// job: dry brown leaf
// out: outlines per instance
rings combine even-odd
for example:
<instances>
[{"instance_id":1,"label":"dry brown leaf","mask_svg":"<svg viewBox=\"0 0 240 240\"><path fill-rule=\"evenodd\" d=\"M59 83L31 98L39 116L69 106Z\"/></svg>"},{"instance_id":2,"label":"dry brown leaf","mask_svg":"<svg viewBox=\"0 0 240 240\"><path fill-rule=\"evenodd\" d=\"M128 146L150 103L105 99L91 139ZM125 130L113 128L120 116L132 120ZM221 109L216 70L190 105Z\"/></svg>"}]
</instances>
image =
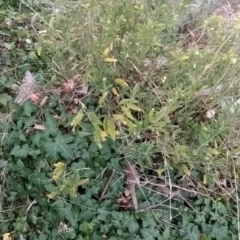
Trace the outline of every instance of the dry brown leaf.
<instances>
[{"instance_id":1,"label":"dry brown leaf","mask_svg":"<svg viewBox=\"0 0 240 240\"><path fill-rule=\"evenodd\" d=\"M31 98L31 95L35 93L33 92L36 92L36 90L39 90L39 86L37 85L34 77L30 71L27 71L25 74L25 76L22 82L22 84L19 88L19 93L15 100L16 103L20 105L23 105L24 102Z\"/></svg>"},{"instance_id":2,"label":"dry brown leaf","mask_svg":"<svg viewBox=\"0 0 240 240\"><path fill-rule=\"evenodd\" d=\"M79 92L86 95L88 92L88 86L87 85L83 85L81 90Z\"/></svg>"},{"instance_id":3,"label":"dry brown leaf","mask_svg":"<svg viewBox=\"0 0 240 240\"><path fill-rule=\"evenodd\" d=\"M39 105L42 107L46 104L49 97L47 96L45 96L42 100Z\"/></svg>"},{"instance_id":4,"label":"dry brown leaf","mask_svg":"<svg viewBox=\"0 0 240 240\"><path fill-rule=\"evenodd\" d=\"M75 83L73 79L70 79L66 81L63 85L63 91L68 93L73 91L75 87Z\"/></svg>"},{"instance_id":5,"label":"dry brown leaf","mask_svg":"<svg viewBox=\"0 0 240 240\"><path fill-rule=\"evenodd\" d=\"M38 130L44 130L42 131L47 130L45 126L37 124L35 124L33 128L33 129Z\"/></svg>"},{"instance_id":6,"label":"dry brown leaf","mask_svg":"<svg viewBox=\"0 0 240 240\"><path fill-rule=\"evenodd\" d=\"M120 206L124 208L128 208L132 205L130 204L131 196L127 197L126 197L122 196L124 197L118 198L116 200L120 205Z\"/></svg>"},{"instance_id":7,"label":"dry brown leaf","mask_svg":"<svg viewBox=\"0 0 240 240\"><path fill-rule=\"evenodd\" d=\"M30 128L27 128L24 134L27 135L34 130L32 127L28 127Z\"/></svg>"},{"instance_id":8,"label":"dry brown leaf","mask_svg":"<svg viewBox=\"0 0 240 240\"><path fill-rule=\"evenodd\" d=\"M131 194L130 190L126 189L124 192L124 195L127 197L129 197Z\"/></svg>"}]
</instances>

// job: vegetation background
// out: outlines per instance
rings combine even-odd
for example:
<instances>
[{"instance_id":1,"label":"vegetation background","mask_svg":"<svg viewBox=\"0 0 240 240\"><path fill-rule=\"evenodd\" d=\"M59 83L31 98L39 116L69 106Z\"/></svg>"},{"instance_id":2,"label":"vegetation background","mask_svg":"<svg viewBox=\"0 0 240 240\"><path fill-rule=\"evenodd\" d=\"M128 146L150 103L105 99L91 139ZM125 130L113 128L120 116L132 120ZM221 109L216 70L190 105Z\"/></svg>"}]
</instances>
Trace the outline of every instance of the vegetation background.
<instances>
[{"instance_id":1,"label":"vegetation background","mask_svg":"<svg viewBox=\"0 0 240 240\"><path fill-rule=\"evenodd\" d=\"M217 1L189 0L175 1L111 0L72 1L60 0L50 1L10 0L0 2L0 130L1 137L0 180L0 232L3 240L22 239L74 239L79 240L96 239L135 239L154 240L158 239L211 240L240 240L239 179L240 175L239 122L239 58L240 4L236 1Z\"/></svg>"}]
</instances>

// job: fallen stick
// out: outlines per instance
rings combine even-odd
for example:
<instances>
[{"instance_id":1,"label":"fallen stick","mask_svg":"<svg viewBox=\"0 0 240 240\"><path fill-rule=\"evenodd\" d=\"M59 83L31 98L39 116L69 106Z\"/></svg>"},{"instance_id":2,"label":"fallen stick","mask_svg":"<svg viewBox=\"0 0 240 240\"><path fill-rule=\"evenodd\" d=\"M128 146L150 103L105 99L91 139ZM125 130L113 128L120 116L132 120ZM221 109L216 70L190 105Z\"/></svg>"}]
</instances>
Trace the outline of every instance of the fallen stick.
<instances>
[{"instance_id":1,"label":"fallen stick","mask_svg":"<svg viewBox=\"0 0 240 240\"><path fill-rule=\"evenodd\" d=\"M116 172L117 171L113 170L111 175L106 185L105 186L104 190L103 191L99 200L100 201L102 201L103 198L106 193L113 178Z\"/></svg>"}]
</instances>

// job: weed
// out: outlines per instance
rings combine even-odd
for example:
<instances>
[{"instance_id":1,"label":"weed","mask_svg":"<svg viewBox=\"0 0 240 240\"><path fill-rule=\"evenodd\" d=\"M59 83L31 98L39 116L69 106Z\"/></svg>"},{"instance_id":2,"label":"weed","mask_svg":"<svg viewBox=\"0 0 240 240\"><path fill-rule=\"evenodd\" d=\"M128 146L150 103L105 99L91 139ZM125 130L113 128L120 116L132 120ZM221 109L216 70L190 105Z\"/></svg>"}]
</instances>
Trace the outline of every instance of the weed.
<instances>
[{"instance_id":1,"label":"weed","mask_svg":"<svg viewBox=\"0 0 240 240\"><path fill-rule=\"evenodd\" d=\"M179 26L188 1L179 2L174 5L169 1L94 1L89 2L63 1L36 3L21 1L20 7L22 14L18 14L4 5L3 27L0 33L4 35L0 48L3 57L1 61L3 68L0 76L1 84L0 102L2 119L1 124L1 200L0 227L3 237L27 239L142 239L237 239L239 228L238 206L239 164L238 110L239 42L237 21L231 27L220 17L214 15L200 20L193 26ZM40 87L29 95L21 107L13 101L22 85L21 80L27 71L31 71ZM130 166L134 166L134 173L139 179L133 193L127 190L128 186L125 175Z\"/></svg>"}]
</instances>

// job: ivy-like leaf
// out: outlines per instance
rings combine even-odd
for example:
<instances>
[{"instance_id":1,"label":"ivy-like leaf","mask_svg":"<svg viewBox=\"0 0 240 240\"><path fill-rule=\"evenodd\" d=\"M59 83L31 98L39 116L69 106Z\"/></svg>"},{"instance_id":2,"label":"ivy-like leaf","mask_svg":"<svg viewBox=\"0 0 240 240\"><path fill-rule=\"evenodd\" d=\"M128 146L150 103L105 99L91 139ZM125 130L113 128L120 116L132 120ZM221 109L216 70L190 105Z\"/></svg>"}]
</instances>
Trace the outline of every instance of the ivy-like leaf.
<instances>
[{"instance_id":1,"label":"ivy-like leaf","mask_svg":"<svg viewBox=\"0 0 240 240\"><path fill-rule=\"evenodd\" d=\"M150 240L155 240L155 237L159 236L159 232L156 228L152 227L148 228L141 229L141 234L142 232L143 239Z\"/></svg>"},{"instance_id":2,"label":"ivy-like leaf","mask_svg":"<svg viewBox=\"0 0 240 240\"><path fill-rule=\"evenodd\" d=\"M60 134L54 139L56 140L52 141L51 140L45 143L45 147L47 154L48 157L52 157L54 160L58 160L59 158L59 154L64 158L68 160L74 158L74 152L69 143L71 143L74 138L75 137L73 137L69 135L64 135Z\"/></svg>"},{"instance_id":3,"label":"ivy-like leaf","mask_svg":"<svg viewBox=\"0 0 240 240\"><path fill-rule=\"evenodd\" d=\"M26 158L30 150L28 145L26 144L25 144L21 147L18 145L14 146L14 147L10 153L12 155L17 157L21 159L24 158Z\"/></svg>"},{"instance_id":4,"label":"ivy-like leaf","mask_svg":"<svg viewBox=\"0 0 240 240\"><path fill-rule=\"evenodd\" d=\"M31 117L32 113L36 110L36 106L30 101L26 101L23 106L23 115L28 116L26 117Z\"/></svg>"},{"instance_id":5,"label":"ivy-like leaf","mask_svg":"<svg viewBox=\"0 0 240 240\"><path fill-rule=\"evenodd\" d=\"M139 228L139 224L137 222L135 218L128 216L125 215L123 221L122 221L124 225L124 227L128 227L127 228L131 234L132 234L136 233Z\"/></svg>"},{"instance_id":6,"label":"ivy-like leaf","mask_svg":"<svg viewBox=\"0 0 240 240\"><path fill-rule=\"evenodd\" d=\"M64 205L62 204L58 204L54 206L56 206L56 210L62 219L65 219L69 221L71 225L74 225L75 222L73 217L72 206L71 204L64 203ZM62 205L64 206L61 206Z\"/></svg>"},{"instance_id":7,"label":"ivy-like leaf","mask_svg":"<svg viewBox=\"0 0 240 240\"><path fill-rule=\"evenodd\" d=\"M44 185L45 186L48 182L48 179L44 176L45 175L40 173L36 171L31 174L30 174L28 178L30 183L40 192L44 191L45 189Z\"/></svg>"},{"instance_id":8,"label":"ivy-like leaf","mask_svg":"<svg viewBox=\"0 0 240 240\"><path fill-rule=\"evenodd\" d=\"M223 240L227 238L228 230L228 226L222 226L219 224L215 224L212 229L212 232L210 234L211 237L218 240Z\"/></svg>"},{"instance_id":9,"label":"ivy-like leaf","mask_svg":"<svg viewBox=\"0 0 240 240\"><path fill-rule=\"evenodd\" d=\"M47 131L46 132L51 135L54 136L56 136L58 130L58 126L56 120L48 113L45 114L46 122L46 127Z\"/></svg>"}]
</instances>

